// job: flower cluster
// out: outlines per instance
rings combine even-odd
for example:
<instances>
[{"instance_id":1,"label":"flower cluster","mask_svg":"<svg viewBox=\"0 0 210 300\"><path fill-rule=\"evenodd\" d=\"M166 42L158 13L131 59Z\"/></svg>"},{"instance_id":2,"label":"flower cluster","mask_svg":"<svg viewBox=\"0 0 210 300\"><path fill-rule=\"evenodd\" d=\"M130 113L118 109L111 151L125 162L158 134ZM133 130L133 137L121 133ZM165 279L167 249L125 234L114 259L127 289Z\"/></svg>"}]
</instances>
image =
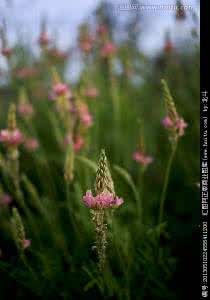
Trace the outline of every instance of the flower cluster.
<instances>
[{"instance_id":1,"label":"flower cluster","mask_svg":"<svg viewBox=\"0 0 210 300\"><path fill-rule=\"evenodd\" d=\"M0 142L4 143L7 146L19 146L17 145L22 144L24 139L23 136L22 132L18 129L11 130L9 129L4 129L0 131Z\"/></svg>"},{"instance_id":2,"label":"flower cluster","mask_svg":"<svg viewBox=\"0 0 210 300\"><path fill-rule=\"evenodd\" d=\"M0 130L0 142L4 143L7 147L15 147L15 148L19 145L23 143L24 139L22 132L16 127L16 109L15 105L12 104L10 107L8 115L8 128Z\"/></svg>"},{"instance_id":3,"label":"flower cluster","mask_svg":"<svg viewBox=\"0 0 210 300\"><path fill-rule=\"evenodd\" d=\"M99 268L102 272L105 262L105 254L107 242L107 219L106 212L110 209L118 208L119 206L123 204L123 199L116 196L113 182L104 150L102 150L99 160L95 183L95 188L96 196L93 196L92 191L88 190L83 198L83 201L86 206L91 209L92 216L92 220L95 226L96 238L95 248L96 248L99 260Z\"/></svg>"},{"instance_id":4,"label":"flower cluster","mask_svg":"<svg viewBox=\"0 0 210 300\"><path fill-rule=\"evenodd\" d=\"M112 41L108 41L106 42L105 43L101 49L101 55L102 57L106 57L113 56L115 53L116 55L117 49L116 45L111 42Z\"/></svg>"},{"instance_id":5,"label":"flower cluster","mask_svg":"<svg viewBox=\"0 0 210 300\"><path fill-rule=\"evenodd\" d=\"M78 115L80 120L86 127L90 127L93 123L92 116L89 111L88 107L86 103L80 100L78 102Z\"/></svg>"},{"instance_id":6,"label":"flower cluster","mask_svg":"<svg viewBox=\"0 0 210 300\"><path fill-rule=\"evenodd\" d=\"M12 201L12 198L9 194L5 193L3 193L0 189L0 207L8 206Z\"/></svg>"},{"instance_id":7,"label":"flower cluster","mask_svg":"<svg viewBox=\"0 0 210 300\"><path fill-rule=\"evenodd\" d=\"M165 116L167 117L163 118L162 123L163 126L168 129L172 129L172 130L176 131L179 137L183 136L188 125L184 120L184 119L179 117L174 123L173 121L169 116Z\"/></svg>"},{"instance_id":8,"label":"flower cluster","mask_svg":"<svg viewBox=\"0 0 210 300\"><path fill-rule=\"evenodd\" d=\"M175 143L177 142L179 138L183 136L188 125L184 120L177 112L176 107L169 89L167 84L165 80L162 80L162 81L164 96L165 101L168 112L167 116L162 120L162 124L165 128L169 130L169 137L172 142Z\"/></svg>"},{"instance_id":9,"label":"flower cluster","mask_svg":"<svg viewBox=\"0 0 210 300\"><path fill-rule=\"evenodd\" d=\"M149 165L153 162L154 158L154 157L150 155L146 155L143 151L137 151L133 153L133 159L144 167L146 168Z\"/></svg>"},{"instance_id":10,"label":"flower cluster","mask_svg":"<svg viewBox=\"0 0 210 300\"><path fill-rule=\"evenodd\" d=\"M94 87L88 87L85 91L85 93L86 97L91 98L93 99L98 97L99 95L99 91L96 87L92 86Z\"/></svg>"},{"instance_id":11,"label":"flower cluster","mask_svg":"<svg viewBox=\"0 0 210 300\"><path fill-rule=\"evenodd\" d=\"M113 197L113 196L110 192L106 191L102 192L102 193L95 196L95 197L93 196L91 190L87 191L85 197L84 195L83 200L86 206L92 209L111 208L116 208L123 204L123 199L118 197Z\"/></svg>"}]
</instances>

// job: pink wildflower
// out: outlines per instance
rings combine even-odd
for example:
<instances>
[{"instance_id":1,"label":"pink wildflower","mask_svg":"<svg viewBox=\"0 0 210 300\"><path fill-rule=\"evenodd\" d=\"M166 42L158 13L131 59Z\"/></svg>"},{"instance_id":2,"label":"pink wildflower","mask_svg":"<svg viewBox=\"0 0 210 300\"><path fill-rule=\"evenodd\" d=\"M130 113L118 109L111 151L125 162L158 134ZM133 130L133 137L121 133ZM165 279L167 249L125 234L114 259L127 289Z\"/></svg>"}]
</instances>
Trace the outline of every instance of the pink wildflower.
<instances>
[{"instance_id":1,"label":"pink wildflower","mask_svg":"<svg viewBox=\"0 0 210 300\"><path fill-rule=\"evenodd\" d=\"M3 206L8 206L12 201L12 197L8 194L1 194L0 197L0 207Z\"/></svg>"},{"instance_id":2,"label":"pink wildflower","mask_svg":"<svg viewBox=\"0 0 210 300\"><path fill-rule=\"evenodd\" d=\"M75 152L79 152L84 145L84 143L85 143L83 138L82 137L78 137L74 140L73 147L73 148Z\"/></svg>"},{"instance_id":3,"label":"pink wildflower","mask_svg":"<svg viewBox=\"0 0 210 300\"><path fill-rule=\"evenodd\" d=\"M88 108L88 106L84 103L80 103L79 108L79 117L81 121L86 127L90 127L92 124L93 123L92 116L89 111Z\"/></svg>"},{"instance_id":4,"label":"pink wildflower","mask_svg":"<svg viewBox=\"0 0 210 300\"><path fill-rule=\"evenodd\" d=\"M101 55L102 57L106 57L116 54L117 50L117 47L111 42L106 42L104 46L102 47L101 51Z\"/></svg>"},{"instance_id":5,"label":"pink wildflower","mask_svg":"<svg viewBox=\"0 0 210 300\"><path fill-rule=\"evenodd\" d=\"M103 35L107 33L108 31L108 29L106 25L101 24L101 25L98 26L96 32L97 30L97 34L99 35Z\"/></svg>"},{"instance_id":6,"label":"pink wildflower","mask_svg":"<svg viewBox=\"0 0 210 300\"><path fill-rule=\"evenodd\" d=\"M34 114L34 110L32 105L29 103L20 103L18 106L18 111L22 116L29 117L33 115Z\"/></svg>"},{"instance_id":7,"label":"pink wildflower","mask_svg":"<svg viewBox=\"0 0 210 300\"><path fill-rule=\"evenodd\" d=\"M133 158L134 160L138 162L143 166L146 167L153 162L154 158L153 157L149 155L145 155L144 153L140 151L136 151L135 153L134 151Z\"/></svg>"},{"instance_id":8,"label":"pink wildflower","mask_svg":"<svg viewBox=\"0 0 210 300\"><path fill-rule=\"evenodd\" d=\"M80 39L80 47L82 51L86 52L90 52L93 46L94 40L94 38L90 35L88 34L84 36Z\"/></svg>"},{"instance_id":9,"label":"pink wildflower","mask_svg":"<svg viewBox=\"0 0 210 300\"><path fill-rule=\"evenodd\" d=\"M183 136L185 132L185 128L187 128L188 124L185 122L183 118L178 117L176 121L175 122L171 120L172 119L168 116L166 116L162 121L162 123L164 127L169 129L173 129L177 131L178 136Z\"/></svg>"},{"instance_id":10,"label":"pink wildflower","mask_svg":"<svg viewBox=\"0 0 210 300\"><path fill-rule=\"evenodd\" d=\"M171 117L167 116L162 120L162 125L166 128L171 128L173 125L173 121L169 118Z\"/></svg>"},{"instance_id":11,"label":"pink wildflower","mask_svg":"<svg viewBox=\"0 0 210 300\"><path fill-rule=\"evenodd\" d=\"M37 74L37 70L35 68L29 67L24 67L16 71L16 77L19 79L23 79L32 78Z\"/></svg>"},{"instance_id":12,"label":"pink wildflower","mask_svg":"<svg viewBox=\"0 0 210 300\"><path fill-rule=\"evenodd\" d=\"M19 129L15 129L12 131L11 131L7 129L4 129L0 131L0 142L2 142L10 146L16 146L22 143L23 143L23 135Z\"/></svg>"},{"instance_id":13,"label":"pink wildflower","mask_svg":"<svg viewBox=\"0 0 210 300\"><path fill-rule=\"evenodd\" d=\"M174 47L173 43L169 40L165 42L164 49L165 53L169 53L173 51Z\"/></svg>"},{"instance_id":14,"label":"pink wildflower","mask_svg":"<svg viewBox=\"0 0 210 300\"><path fill-rule=\"evenodd\" d=\"M83 200L86 206L90 208L95 209L111 208L120 206L123 202L123 199L121 198L114 198L112 194L108 192L105 191L98 195L94 197L91 191L87 191L85 197L84 195Z\"/></svg>"},{"instance_id":15,"label":"pink wildflower","mask_svg":"<svg viewBox=\"0 0 210 300\"><path fill-rule=\"evenodd\" d=\"M81 120L83 124L87 127L90 127L93 123L92 119L92 115L88 112L86 113L85 113L81 116Z\"/></svg>"},{"instance_id":16,"label":"pink wildflower","mask_svg":"<svg viewBox=\"0 0 210 300\"><path fill-rule=\"evenodd\" d=\"M42 31L38 40L39 44L41 47L46 46L50 43L50 39L45 31L43 31L43 33Z\"/></svg>"},{"instance_id":17,"label":"pink wildflower","mask_svg":"<svg viewBox=\"0 0 210 300\"><path fill-rule=\"evenodd\" d=\"M39 148L39 143L37 139L35 138L29 138L25 140L24 145L27 150L35 151L36 150Z\"/></svg>"},{"instance_id":18,"label":"pink wildflower","mask_svg":"<svg viewBox=\"0 0 210 300\"><path fill-rule=\"evenodd\" d=\"M188 124L185 122L183 118L179 118L176 123L176 126L178 130L178 134L179 136L183 136L185 132L185 128L187 128Z\"/></svg>"},{"instance_id":19,"label":"pink wildflower","mask_svg":"<svg viewBox=\"0 0 210 300\"><path fill-rule=\"evenodd\" d=\"M87 88L87 90L85 91L85 95L90 98L95 98L99 96L99 92L97 88L95 87L91 87Z\"/></svg>"},{"instance_id":20,"label":"pink wildflower","mask_svg":"<svg viewBox=\"0 0 210 300\"><path fill-rule=\"evenodd\" d=\"M24 249L28 248L31 244L31 240L29 239L24 239L23 242L23 247Z\"/></svg>"},{"instance_id":21,"label":"pink wildflower","mask_svg":"<svg viewBox=\"0 0 210 300\"><path fill-rule=\"evenodd\" d=\"M12 55L12 49L10 48L3 48L1 51L2 55L8 58Z\"/></svg>"},{"instance_id":22,"label":"pink wildflower","mask_svg":"<svg viewBox=\"0 0 210 300\"><path fill-rule=\"evenodd\" d=\"M63 142L64 146L68 145L68 144L72 143L72 134L70 133L68 134L67 134Z\"/></svg>"},{"instance_id":23,"label":"pink wildflower","mask_svg":"<svg viewBox=\"0 0 210 300\"><path fill-rule=\"evenodd\" d=\"M53 94L58 97L61 96L71 95L70 89L69 88L66 84L62 83L56 83L53 87Z\"/></svg>"},{"instance_id":24,"label":"pink wildflower","mask_svg":"<svg viewBox=\"0 0 210 300\"><path fill-rule=\"evenodd\" d=\"M68 56L68 52L63 51L59 49L56 47L49 49L48 53L53 60L54 57L54 59L62 61L65 60Z\"/></svg>"}]
</instances>

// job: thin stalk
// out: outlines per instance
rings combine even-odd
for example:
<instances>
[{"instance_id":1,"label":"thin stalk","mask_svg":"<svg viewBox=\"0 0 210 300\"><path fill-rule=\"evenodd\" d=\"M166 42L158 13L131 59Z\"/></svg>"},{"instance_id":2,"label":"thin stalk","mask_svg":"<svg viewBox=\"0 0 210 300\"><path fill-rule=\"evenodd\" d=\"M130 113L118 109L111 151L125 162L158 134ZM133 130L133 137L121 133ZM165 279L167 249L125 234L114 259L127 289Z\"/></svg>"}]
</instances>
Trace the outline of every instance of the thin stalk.
<instances>
[{"instance_id":1,"label":"thin stalk","mask_svg":"<svg viewBox=\"0 0 210 300\"><path fill-rule=\"evenodd\" d=\"M142 203L143 196L142 198L143 192L143 178L144 170L140 169L138 173L138 181L139 187L139 191L138 195L139 194L137 206L138 215L140 219L140 222L142 225L143 221L143 201Z\"/></svg>"},{"instance_id":2,"label":"thin stalk","mask_svg":"<svg viewBox=\"0 0 210 300\"><path fill-rule=\"evenodd\" d=\"M167 165L164 181L163 188L161 193L160 202L159 213L158 224L161 224L162 222L164 210L164 205L166 197L166 196L169 180L171 168L176 151L177 147L177 142L172 146L172 150L170 155L169 158Z\"/></svg>"}]
</instances>

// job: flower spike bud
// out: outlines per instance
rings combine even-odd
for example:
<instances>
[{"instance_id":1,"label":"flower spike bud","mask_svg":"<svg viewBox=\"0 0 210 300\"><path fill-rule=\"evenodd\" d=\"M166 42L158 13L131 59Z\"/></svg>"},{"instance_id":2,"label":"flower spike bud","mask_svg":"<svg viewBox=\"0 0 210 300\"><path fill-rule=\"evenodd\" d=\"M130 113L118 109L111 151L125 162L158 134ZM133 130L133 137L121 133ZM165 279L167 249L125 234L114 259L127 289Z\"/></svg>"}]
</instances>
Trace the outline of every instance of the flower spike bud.
<instances>
[{"instance_id":1,"label":"flower spike bud","mask_svg":"<svg viewBox=\"0 0 210 300\"><path fill-rule=\"evenodd\" d=\"M18 208L13 207L12 212L13 217L12 220L13 227L15 239L16 245L17 243L17 248L21 251L22 251L26 248L30 246L31 242L31 241L26 239L25 236L25 231L23 223L20 215L17 209Z\"/></svg>"},{"instance_id":2,"label":"flower spike bud","mask_svg":"<svg viewBox=\"0 0 210 300\"><path fill-rule=\"evenodd\" d=\"M167 83L163 78L161 81L163 88L164 98L168 112L168 115L173 122L175 122L177 120L178 116L175 104L173 100L173 98L169 89Z\"/></svg>"},{"instance_id":3,"label":"flower spike bud","mask_svg":"<svg viewBox=\"0 0 210 300\"><path fill-rule=\"evenodd\" d=\"M95 188L96 194L99 194L105 191L109 191L111 194L115 195L114 186L110 171L108 165L107 156L106 158L105 150L101 150L100 158L99 159L97 173L96 172Z\"/></svg>"},{"instance_id":4,"label":"flower spike bud","mask_svg":"<svg viewBox=\"0 0 210 300\"><path fill-rule=\"evenodd\" d=\"M169 138L173 143L178 141L179 137L183 136L185 132L185 129L188 125L185 121L177 112L176 107L174 102L167 84L165 80L162 80L163 89L164 95L164 100L165 100L168 112L167 116L162 120L162 125L169 130L170 134Z\"/></svg>"}]
</instances>

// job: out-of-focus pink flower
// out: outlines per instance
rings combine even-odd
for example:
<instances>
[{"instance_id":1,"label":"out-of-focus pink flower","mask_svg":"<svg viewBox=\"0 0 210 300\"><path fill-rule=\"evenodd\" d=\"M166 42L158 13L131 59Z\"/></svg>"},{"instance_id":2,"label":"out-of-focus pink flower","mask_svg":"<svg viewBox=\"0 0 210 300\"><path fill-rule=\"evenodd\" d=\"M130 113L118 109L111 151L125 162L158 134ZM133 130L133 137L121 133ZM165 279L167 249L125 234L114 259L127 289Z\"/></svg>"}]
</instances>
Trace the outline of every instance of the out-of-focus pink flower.
<instances>
[{"instance_id":1,"label":"out-of-focus pink flower","mask_svg":"<svg viewBox=\"0 0 210 300\"><path fill-rule=\"evenodd\" d=\"M124 203L124 202L123 198L121 198L117 197L116 199L115 197L115 205L113 206L118 207Z\"/></svg>"},{"instance_id":2,"label":"out-of-focus pink flower","mask_svg":"<svg viewBox=\"0 0 210 300\"><path fill-rule=\"evenodd\" d=\"M121 198L114 198L112 194L108 192L105 191L98 195L94 197L92 194L91 190L87 191L85 196L83 198L84 204L88 207L92 209L97 209L112 208L117 207L123 204L123 199Z\"/></svg>"},{"instance_id":3,"label":"out-of-focus pink flower","mask_svg":"<svg viewBox=\"0 0 210 300\"><path fill-rule=\"evenodd\" d=\"M43 33L42 31L38 40L39 45L42 47L48 46L49 42L50 44L50 39L48 35L44 30Z\"/></svg>"},{"instance_id":4,"label":"out-of-focus pink flower","mask_svg":"<svg viewBox=\"0 0 210 300\"><path fill-rule=\"evenodd\" d=\"M29 117L33 115L34 113L34 109L32 104L28 103L20 103L18 106L18 111L21 115L25 117Z\"/></svg>"},{"instance_id":5,"label":"out-of-focus pink flower","mask_svg":"<svg viewBox=\"0 0 210 300\"><path fill-rule=\"evenodd\" d=\"M68 56L68 52L63 51L57 48L58 47L54 47L48 50L48 55L53 59L55 59L60 61L64 61Z\"/></svg>"},{"instance_id":6,"label":"out-of-focus pink flower","mask_svg":"<svg viewBox=\"0 0 210 300\"><path fill-rule=\"evenodd\" d=\"M89 112L85 113L81 116L81 121L86 127L90 127L93 123L92 116Z\"/></svg>"},{"instance_id":7,"label":"out-of-focus pink flower","mask_svg":"<svg viewBox=\"0 0 210 300\"><path fill-rule=\"evenodd\" d=\"M39 143L37 139L35 138L27 138L29 139L25 139L24 144L25 148L28 150L33 151L37 150L39 147Z\"/></svg>"},{"instance_id":8,"label":"out-of-focus pink flower","mask_svg":"<svg viewBox=\"0 0 210 300\"><path fill-rule=\"evenodd\" d=\"M75 152L79 152L82 148L84 146L85 142L83 138L78 136L73 138L72 134L70 133L65 137L64 142L64 146L67 146L69 144L73 144L73 148Z\"/></svg>"},{"instance_id":9,"label":"out-of-focus pink flower","mask_svg":"<svg viewBox=\"0 0 210 300\"><path fill-rule=\"evenodd\" d=\"M36 74L37 76L37 70L35 68L29 67L24 67L16 71L16 76L18 79L22 79L33 78Z\"/></svg>"},{"instance_id":10,"label":"out-of-focus pink flower","mask_svg":"<svg viewBox=\"0 0 210 300\"><path fill-rule=\"evenodd\" d=\"M169 118L171 117L167 116L162 120L162 125L166 128L171 128L173 125L173 121Z\"/></svg>"},{"instance_id":11,"label":"out-of-focus pink flower","mask_svg":"<svg viewBox=\"0 0 210 300\"><path fill-rule=\"evenodd\" d=\"M173 51L174 49L174 45L170 40L166 40L165 44L164 45L164 51L165 53L169 53Z\"/></svg>"},{"instance_id":12,"label":"out-of-focus pink flower","mask_svg":"<svg viewBox=\"0 0 210 300\"><path fill-rule=\"evenodd\" d=\"M116 54L117 50L117 47L111 42L106 42L104 46L102 47L101 51L101 55L102 57L106 57Z\"/></svg>"},{"instance_id":13,"label":"out-of-focus pink flower","mask_svg":"<svg viewBox=\"0 0 210 300\"><path fill-rule=\"evenodd\" d=\"M86 89L85 94L87 97L91 98L95 98L99 96L99 90L95 87L90 87Z\"/></svg>"},{"instance_id":14,"label":"out-of-focus pink flower","mask_svg":"<svg viewBox=\"0 0 210 300\"><path fill-rule=\"evenodd\" d=\"M25 249L31 246L31 240L29 239L24 239L23 242L23 248Z\"/></svg>"},{"instance_id":15,"label":"out-of-focus pink flower","mask_svg":"<svg viewBox=\"0 0 210 300\"><path fill-rule=\"evenodd\" d=\"M107 33L108 31L108 29L106 25L101 24L101 25L98 26L96 30L97 34L99 35L103 35Z\"/></svg>"},{"instance_id":16,"label":"out-of-focus pink flower","mask_svg":"<svg viewBox=\"0 0 210 300\"><path fill-rule=\"evenodd\" d=\"M12 201L12 197L8 194L4 194L4 193L0 195L0 207L3 206L8 206Z\"/></svg>"},{"instance_id":17,"label":"out-of-focus pink flower","mask_svg":"<svg viewBox=\"0 0 210 300\"><path fill-rule=\"evenodd\" d=\"M12 55L12 49L10 48L3 48L1 51L2 55L8 58Z\"/></svg>"},{"instance_id":18,"label":"out-of-focus pink flower","mask_svg":"<svg viewBox=\"0 0 210 300\"><path fill-rule=\"evenodd\" d=\"M23 135L19 129L14 129L16 130L11 131L7 129L4 129L0 131L0 142L2 142L6 144L7 145L12 146L16 146L22 143L23 143L24 140Z\"/></svg>"},{"instance_id":19,"label":"out-of-focus pink flower","mask_svg":"<svg viewBox=\"0 0 210 300\"><path fill-rule=\"evenodd\" d=\"M89 111L87 106L86 103L80 103L78 111L79 117L81 121L86 127L90 127L93 123L92 116Z\"/></svg>"},{"instance_id":20,"label":"out-of-focus pink flower","mask_svg":"<svg viewBox=\"0 0 210 300\"><path fill-rule=\"evenodd\" d=\"M66 146L71 143L72 143L73 140L72 135L70 132L69 134L67 134L63 142L64 146Z\"/></svg>"},{"instance_id":21,"label":"out-of-focus pink flower","mask_svg":"<svg viewBox=\"0 0 210 300\"><path fill-rule=\"evenodd\" d=\"M179 136L183 136L185 132L185 128L187 128L188 124L185 122L183 118L179 118L176 123L176 128L177 126Z\"/></svg>"},{"instance_id":22,"label":"out-of-focus pink flower","mask_svg":"<svg viewBox=\"0 0 210 300\"><path fill-rule=\"evenodd\" d=\"M68 84L63 83L59 82L61 83L56 83L53 87L53 95L58 96L56 97L63 96L69 96L67 97L71 96L71 92L68 86L66 85Z\"/></svg>"},{"instance_id":23,"label":"out-of-focus pink flower","mask_svg":"<svg viewBox=\"0 0 210 300\"><path fill-rule=\"evenodd\" d=\"M133 159L139 163L143 166L146 167L152 163L154 159L153 157L149 155L145 155L144 153L140 151L136 151L135 153L134 151L133 158Z\"/></svg>"},{"instance_id":24,"label":"out-of-focus pink flower","mask_svg":"<svg viewBox=\"0 0 210 300\"><path fill-rule=\"evenodd\" d=\"M84 145L85 142L83 138L81 137L77 137L76 139L75 137L73 144L73 148L75 152L79 152Z\"/></svg>"},{"instance_id":25,"label":"out-of-focus pink flower","mask_svg":"<svg viewBox=\"0 0 210 300\"><path fill-rule=\"evenodd\" d=\"M89 35L91 34L86 34L85 36L81 37L80 42L79 44L82 51L86 52L90 52L92 48L94 43L94 39L93 36Z\"/></svg>"}]
</instances>

